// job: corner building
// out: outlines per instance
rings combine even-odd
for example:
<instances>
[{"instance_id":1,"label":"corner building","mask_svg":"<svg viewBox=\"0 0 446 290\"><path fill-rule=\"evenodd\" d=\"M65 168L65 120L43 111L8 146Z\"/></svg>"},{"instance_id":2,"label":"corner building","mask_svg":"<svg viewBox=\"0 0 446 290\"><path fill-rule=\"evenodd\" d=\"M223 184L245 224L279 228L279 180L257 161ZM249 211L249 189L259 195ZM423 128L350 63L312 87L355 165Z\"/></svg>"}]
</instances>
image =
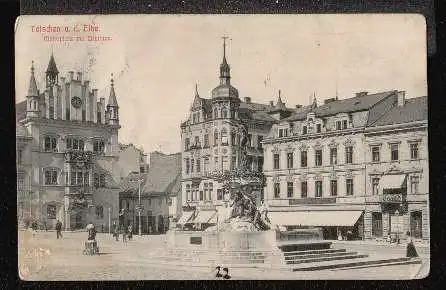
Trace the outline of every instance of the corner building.
<instances>
[{"instance_id":1,"label":"corner building","mask_svg":"<svg viewBox=\"0 0 446 290\"><path fill-rule=\"evenodd\" d=\"M38 89L32 64L29 86L26 97L26 101L16 104L16 136L17 178L18 219L20 224L37 221L41 228L54 228L57 219L61 221L65 230L82 229L90 220L99 227L108 225L109 215L118 215L118 185L119 181L118 152L119 109L112 78L107 104L104 97L98 98L97 89L91 89L89 80L83 80L82 71L75 76L72 70L65 76L60 76L52 54L46 72L46 83L42 92Z\"/></svg>"},{"instance_id":2,"label":"corner building","mask_svg":"<svg viewBox=\"0 0 446 290\"><path fill-rule=\"evenodd\" d=\"M291 116L275 123L264 142L265 154L264 172L267 179L265 199L270 211L270 215L273 223L287 229L307 227L323 227L325 239L380 239L386 236L404 238L408 232L416 238L429 239L427 116L427 97L416 98L406 100L404 91L390 91L376 94L359 93L353 98L339 100L335 98L326 100L324 105L318 107L315 101L310 108L294 112Z\"/></svg>"},{"instance_id":3,"label":"corner building","mask_svg":"<svg viewBox=\"0 0 446 290\"><path fill-rule=\"evenodd\" d=\"M195 96L187 120L181 124L182 160L182 194L183 216L178 220L178 224L183 225L189 223L203 228L216 223L217 211L221 217L226 216L226 209L224 201L228 200L229 196L223 196L222 185L215 177L225 171L241 166L241 143L244 132L248 132L248 149L247 156L249 165L253 170L262 171L264 162L262 142L267 135L273 123L281 116L289 116L292 110L286 108L279 97L275 106L272 101L269 105L253 103L248 96L242 101L239 96L239 91L231 84L230 67L226 58L226 46L223 42L223 58L220 68L219 85L212 90L210 98L203 98L199 96L198 90L196 87ZM259 200L263 192L258 192Z\"/></svg>"}]
</instances>

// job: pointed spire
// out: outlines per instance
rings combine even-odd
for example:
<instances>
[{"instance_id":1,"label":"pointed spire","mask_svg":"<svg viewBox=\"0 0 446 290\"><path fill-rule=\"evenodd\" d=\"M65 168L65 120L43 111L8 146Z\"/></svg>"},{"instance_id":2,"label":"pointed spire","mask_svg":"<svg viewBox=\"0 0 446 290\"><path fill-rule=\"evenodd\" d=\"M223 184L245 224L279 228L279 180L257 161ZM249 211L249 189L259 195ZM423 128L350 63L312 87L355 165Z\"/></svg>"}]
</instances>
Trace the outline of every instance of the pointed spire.
<instances>
[{"instance_id":1,"label":"pointed spire","mask_svg":"<svg viewBox=\"0 0 446 290\"><path fill-rule=\"evenodd\" d=\"M57 75L59 72L57 68L53 53L51 53L50 61L49 62L46 72L46 74L51 75Z\"/></svg>"},{"instance_id":2,"label":"pointed spire","mask_svg":"<svg viewBox=\"0 0 446 290\"><path fill-rule=\"evenodd\" d=\"M230 82L230 68L227 62L226 57L226 39L228 38L227 36L223 36L223 58L222 62L220 66L220 83L223 84L229 84Z\"/></svg>"},{"instance_id":3,"label":"pointed spire","mask_svg":"<svg viewBox=\"0 0 446 290\"><path fill-rule=\"evenodd\" d=\"M28 92L27 96L38 96L38 91L36 82L34 72L34 62L32 61L31 69L31 73L29 85Z\"/></svg>"},{"instance_id":4,"label":"pointed spire","mask_svg":"<svg viewBox=\"0 0 446 290\"><path fill-rule=\"evenodd\" d=\"M275 106L275 108L283 109L287 108L286 107L281 98L281 90L279 90L278 93L278 98L277 102Z\"/></svg>"},{"instance_id":5,"label":"pointed spire","mask_svg":"<svg viewBox=\"0 0 446 290\"><path fill-rule=\"evenodd\" d=\"M313 109L317 107L317 102L315 92L313 95L313 102L311 106L312 110Z\"/></svg>"},{"instance_id":6,"label":"pointed spire","mask_svg":"<svg viewBox=\"0 0 446 290\"><path fill-rule=\"evenodd\" d=\"M199 97L198 89L198 85L196 82L195 87L195 97Z\"/></svg>"},{"instance_id":7,"label":"pointed spire","mask_svg":"<svg viewBox=\"0 0 446 290\"><path fill-rule=\"evenodd\" d=\"M110 94L108 102L108 105L113 106L118 106L115 92L114 87L113 72L111 75L111 83Z\"/></svg>"}]
</instances>

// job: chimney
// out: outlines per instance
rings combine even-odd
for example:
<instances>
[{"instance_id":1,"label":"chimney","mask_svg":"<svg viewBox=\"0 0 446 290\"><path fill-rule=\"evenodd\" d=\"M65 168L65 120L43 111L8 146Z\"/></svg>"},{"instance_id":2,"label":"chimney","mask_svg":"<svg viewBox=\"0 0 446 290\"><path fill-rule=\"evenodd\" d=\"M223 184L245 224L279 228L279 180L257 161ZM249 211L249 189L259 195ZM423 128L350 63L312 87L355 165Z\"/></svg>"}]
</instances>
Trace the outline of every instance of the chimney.
<instances>
[{"instance_id":1,"label":"chimney","mask_svg":"<svg viewBox=\"0 0 446 290\"><path fill-rule=\"evenodd\" d=\"M296 107L295 105L296 109L302 108L302 105L296 105Z\"/></svg>"},{"instance_id":2,"label":"chimney","mask_svg":"<svg viewBox=\"0 0 446 290\"><path fill-rule=\"evenodd\" d=\"M244 99L245 103L249 103L247 104L251 103L251 98L249 97L245 97Z\"/></svg>"},{"instance_id":3,"label":"chimney","mask_svg":"<svg viewBox=\"0 0 446 290\"><path fill-rule=\"evenodd\" d=\"M361 91L361 92L356 93L356 97L362 97L367 95L369 93L365 91Z\"/></svg>"},{"instance_id":4,"label":"chimney","mask_svg":"<svg viewBox=\"0 0 446 290\"><path fill-rule=\"evenodd\" d=\"M73 71L69 71L68 74L68 82L71 82L73 80L74 72Z\"/></svg>"},{"instance_id":5,"label":"chimney","mask_svg":"<svg viewBox=\"0 0 446 290\"><path fill-rule=\"evenodd\" d=\"M328 104L332 102L336 101L336 98L328 98L330 99L326 99L324 102L324 104Z\"/></svg>"},{"instance_id":6,"label":"chimney","mask_svg":"<svg viewBox=\"0 0 446 290\"><path fill-rule=\"evenodd\" d=\"M82 72L77 72L77 80L82 82Z\"/></svg>"},{"instance_id":7,"label":"chimney","mask_svg":"<svg viewBox=\"0 0 446 290\"><path fill-rule=\"evenodd\" d=\"M405 91L398 91L397 94L397 102L399 107L404 106L405 102Z\"/></svg>"},{"instance_id":8,"label":"chimney","mask_svg":"<svg viewBox=\"0 0 446 290\"><path fill-rule=\"evenodd\" d=\"M270 103L270 106L274 106L274 101L270 101L269 105Z\"/></svg>"}]
</instances>

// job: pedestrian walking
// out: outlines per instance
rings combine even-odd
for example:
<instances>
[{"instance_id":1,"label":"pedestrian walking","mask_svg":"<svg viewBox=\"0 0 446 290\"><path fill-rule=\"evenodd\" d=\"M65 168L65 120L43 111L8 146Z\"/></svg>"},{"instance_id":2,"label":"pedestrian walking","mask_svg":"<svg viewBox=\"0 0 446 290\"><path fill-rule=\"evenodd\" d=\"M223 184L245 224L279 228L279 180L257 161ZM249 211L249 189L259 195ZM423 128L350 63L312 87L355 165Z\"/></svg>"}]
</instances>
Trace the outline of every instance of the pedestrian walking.
<instances>
[{"instance_id":1,"label":"pedestrian walking","mask_svg":"<svg viewBox=\"0 0 446 290\"><path fill-rule=\"evenodd\" d=\"M220 279L221 279L223 275L220 273L221 269L221 268L222 267L218 266L214 269L216 270L215 277L215 278Z\"/></svg>"},{"instance_id":2,"label":"pedestrian walking","mask_svg":"<svg viewBox=\"0 0 446 290\"><path fill-rule=\"evenodd\" d=\"M56 226L56 233L57 239L62 238L61 230L62 228L62 223L58 220L57 219Z\"/></svg>"},{"instance_id":3,"label":"pedestrian walking","mask_svg":"<svg viewBox=\"0 0 446 290\"><path fill-rule=\"evenodd\" d=\"M133 228L131 223L128 227L128 232L127 230L128 236L129 242L132 238L132 234Z\"/></svg>"},{"instance_id":4,"label":"pedestrian walking","mask_svg":"<svg viewBox=\"0 0 446 290\"><path fill-rule=\"evenodd\" d=\"M407 242L406 251L406 257L412 258L417 257L418 257L418 254L415 247L413 242L412 237L411 237L409 232L407 232L408 244Z\"/></svg>"},{"instance_id":5,"label":"pedestrian walking","mask_svg":"<svg viewBox=\"0 0 446 290\"><path fill-rule=\"evenodd\" d=\"M122 239L123 243L127 242L127 238L126 238L127 236L126 231L123 225L122 224L121 229Z\"/></svg>"}]
</instances>

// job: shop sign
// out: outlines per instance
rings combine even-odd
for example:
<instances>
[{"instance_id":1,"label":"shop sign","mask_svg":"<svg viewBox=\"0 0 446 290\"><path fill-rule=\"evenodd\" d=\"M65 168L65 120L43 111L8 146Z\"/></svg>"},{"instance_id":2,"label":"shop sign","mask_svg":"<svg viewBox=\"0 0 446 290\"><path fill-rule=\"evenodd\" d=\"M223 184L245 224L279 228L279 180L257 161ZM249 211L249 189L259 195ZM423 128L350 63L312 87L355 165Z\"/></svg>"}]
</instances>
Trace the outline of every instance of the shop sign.
<instances>
[{"instance_id":1,"label":"shop sign","mask_svg":"<svg viewBox=\"0 0 446 290\"><path fill-rule=\"evenodd\" d=\"M400 194L384 194L382 197L382 202L391 203L398 203L402 202L402 195Z\"/></svg>"},{"instance_id":2,"label":"shop sign","mask_svg":"<svg viewBox=\"0 0 446 290\"><path fill-rule=\"evenodd\" d=\"M310 198L294 199L290 199L289 201L289 205L308 204L319 204L336 203L336 198L334 197L332 198Z\"/></svg>"}]
</instances>

